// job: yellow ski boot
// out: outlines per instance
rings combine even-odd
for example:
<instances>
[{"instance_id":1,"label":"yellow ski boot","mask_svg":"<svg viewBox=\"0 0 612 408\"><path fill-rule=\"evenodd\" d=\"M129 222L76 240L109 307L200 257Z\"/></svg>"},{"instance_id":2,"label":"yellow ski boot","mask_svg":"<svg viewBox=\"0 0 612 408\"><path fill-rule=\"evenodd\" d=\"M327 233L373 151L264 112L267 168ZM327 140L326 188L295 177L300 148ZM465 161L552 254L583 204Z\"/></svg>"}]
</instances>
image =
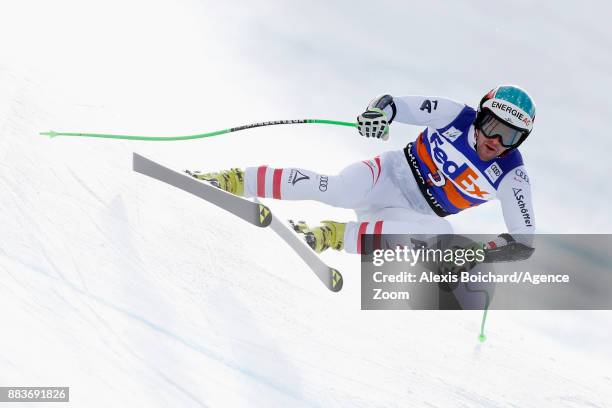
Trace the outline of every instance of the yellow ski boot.
<instances>
[{"instance_id":1,"label":"yellow ski boot","mask_svg":"<svg viewBox=\"0 0 612 408\"><path fill-rule=\"evenodd\" d=\"M304 221L295 222L290 220L290 224L296 232L303 234L306 242L312 249L318 253L320 253L329 248L331 248L339 251L344 248L344 242L343 242L346 223L342 223L326 220L321 222L323 225L310 229Z\"/></svg>"},{"instance_id":2,"label":"yellow ski boot","mask_svg":"<svg viewBox=\"0 0 612 408\"><path fill-rule=\"evenodd\" d=\"M244 196L244 171L238 168L234 168L218 172L204 173L197 171L186 170L185 172L195 178L206 181L215 186L234 195L240 196Z\"/></svg>"}]
</instances>

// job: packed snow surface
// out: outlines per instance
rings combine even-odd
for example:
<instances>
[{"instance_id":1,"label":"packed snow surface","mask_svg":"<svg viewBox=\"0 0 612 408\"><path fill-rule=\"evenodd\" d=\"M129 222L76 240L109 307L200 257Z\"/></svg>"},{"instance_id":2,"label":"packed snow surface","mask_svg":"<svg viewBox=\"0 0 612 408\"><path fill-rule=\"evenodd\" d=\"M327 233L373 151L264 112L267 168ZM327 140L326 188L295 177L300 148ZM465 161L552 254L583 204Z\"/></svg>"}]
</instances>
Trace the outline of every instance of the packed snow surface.
<instances>
[{"instance_id":1,"label":"packed snow surface","mask_svg":"<svg viewBox=\"0 0 612 408\"><path fill-rule=\"evenodd\" d=\"M395 124L387 143L362 139L354 129L321 125L291 125L255 129L209 139L164 143L41 137L37 132L50 130L155 135L193 134L267 120L309 118L352 120L373 97L384 93L442 95L476 105L483 93L499 83L519 83L535 96L538 112L534 133L522 149L534 192L538 231L545 233L611 233L609 206L612 195L609 173L612 49L609 2L578 3L543 1L488 4L457 2L245 2L111 0L95 2L25 0L0 5L0 386L70 386L73 407L193 406L518 407L612 407L612 332L609 312L489 312L486 343L477 342L481 312L360 311L359 258L343 254L325 254L325 260L344 272L344 290L331 294L272 231L255 228L194 197L131 171L133 150L178 169L214 170L246 165L298 166L332 174L348 164L403 146L417 135L418 128ZM492 203L450 218L457 232L504 233L500 207ZM267 202L283 218L351 220L353 213L310 202Z\"/></svg>"}]
</instances>

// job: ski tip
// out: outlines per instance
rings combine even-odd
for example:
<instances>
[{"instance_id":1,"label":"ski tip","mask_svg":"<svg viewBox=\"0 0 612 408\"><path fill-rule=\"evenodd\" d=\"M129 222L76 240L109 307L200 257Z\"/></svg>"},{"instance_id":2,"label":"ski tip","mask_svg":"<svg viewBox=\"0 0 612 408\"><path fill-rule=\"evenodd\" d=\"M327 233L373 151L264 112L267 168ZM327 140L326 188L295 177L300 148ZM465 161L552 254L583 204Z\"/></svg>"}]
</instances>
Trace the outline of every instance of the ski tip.
<instances>
[{"instance_id":1,"label":"ski tip","mask_svg":"<svg viewBox=\"0 0 612 408\"><path fill-rule=\"evenodd\" d=\"M329 287L333 292L338 292L342 289L343 285L343 278L340 272L334 268L330 268L330 279L331 281Z\"/></svg>"},{"instance_id":2,"label":"ski tip","mask_svg":"<svg viewBox=\"0 0 612 408\"><path fill-rule=\"evenodd\" d=\"M258 215L259 213L258 221L257 225L260 227L265 227L269 226L272 220L272 214L269 208L263 204L259 203L258 206Z\"/></svg>"},{"instance_id":3,"label":"ski tip","mask_svg":"<svg viewBox=\"0 0 612 408\"><path fill-rule=\"evenodd\" d=\"M137 153L136 152L132 152L132 170L136 172L141 172L142 162L145 158Z\"/></svg>"}]
</instances>

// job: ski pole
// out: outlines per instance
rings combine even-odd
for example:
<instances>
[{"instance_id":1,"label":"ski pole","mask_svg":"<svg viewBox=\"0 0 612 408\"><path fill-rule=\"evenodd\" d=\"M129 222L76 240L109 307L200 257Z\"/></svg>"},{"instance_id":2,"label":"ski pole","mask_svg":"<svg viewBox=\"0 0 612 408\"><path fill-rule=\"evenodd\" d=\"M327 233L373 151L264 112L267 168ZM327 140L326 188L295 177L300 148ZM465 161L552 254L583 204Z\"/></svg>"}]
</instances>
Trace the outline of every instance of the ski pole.
<instances>
[{"instance_id":1,"label":"ski pole","mask_svg":"<svg viewBox=\"0 0 612 408\"><path fill-rule=\"evenodd\" d=\"M325 124L352 127L356 127L357 123L322 119L298 119L294 120L279 120L255 123L216 131L200 134L181 136L168 136L162 137L107 134L92 133L62 132L51 131L38 133L41 135L52 138L62 136L99 138L133 140L150 141L170 141L187 140L205 138L230 133L248 129L266 126L289 124Z\"/></svg>"},{"instance_id":2,"label":"ski pole","mask_svg":"<svg viewBox=\"0 0 612 408\"><path fill-rule=\"evenodd\" d=\"M479 337L478 338L480 342L485 342L487 338L485 334L484 329L488 311L488 303L483 312L483 316L481 321L481 325Z\"/></svg>"},{"instance_id":3,"label":"ski pole","mask_svg":"<svg viewBox=\"0 0 612 408\"><path fill-rule=\"evenodd\" d=\"M465 287L468 292L473 293L478 293L480 292L484 294L485 298L485 305L484 305L480 328L480 333L478 337L480 342L485 342L487 338L485 332L485 325L490 304L490 297L489 293L485 290L479 289L477 290L471 289L466 283Z\"/></svg>"}]
</instances>

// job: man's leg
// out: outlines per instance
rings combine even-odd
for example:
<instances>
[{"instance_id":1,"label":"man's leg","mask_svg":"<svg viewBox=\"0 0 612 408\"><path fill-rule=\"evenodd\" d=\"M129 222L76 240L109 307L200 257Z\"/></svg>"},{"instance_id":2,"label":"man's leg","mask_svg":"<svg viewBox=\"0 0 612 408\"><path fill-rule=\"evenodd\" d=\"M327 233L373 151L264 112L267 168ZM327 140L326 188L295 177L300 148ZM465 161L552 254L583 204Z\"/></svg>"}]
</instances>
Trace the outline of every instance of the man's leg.
<instances>
[{"instance_id":1,"label":"man's leg","mask_svg":"<svg viewBox=\"0 0 612 408\"><path fill-rule=\"evenodd\" d=\"M372 239L367 246L377 249L395 248L409 243L410 236L418 236L418 240L427 240L441 234L452 234L452 227L448 221L435 215L428 215L416 212L409 208L384 208L367 215L358 214L359 221L355 222L341 223L330 221L322 221L322 225L311 229L305 224L291 222L296 231L305 235L306 242L317 252L321 252L328 248L339 250L344 250L349 253L362 253L362 236L371 235ZM402 235L400 239L390 237L390 235ZM388 236L383 239L383 234Z\"/></svg>"},{"instance_id":2,"label":"man's leg","mask_svg":"<svg viewBox=\"0 0 612 408\"><path fill-rule=\"evenodd\" d=\"M433 237L435 235L452 233L452 227L449 222L444 219L434 215L426 215L417 213L410 209L404 209L394 208L380 211L374 217L356 222L348 222L345 227L344 234L344 251L351 253L362 253L362 236L367 234L373 236L372 246L376 249L380 249L395 248L400 242L391 242L381 236L393 234L398 235L419 235L421 240L425 236ZM389 212L389 218L385 218L385 212Z\"/></svg>"},{"instance_id":3,"label":"man's leg","mask_svg":"<svg viewBox=\"0 0 612 408\"><path fill-rule=\"evenodd\" d=\"M262 197L289 200L314 200L338 207L347 208L355 208L360 205L381 177L382 168L380 159L378 157L372 160L359 162L348 166L336 175L322 175L309 170L297 168L272 168L265 166L247 168L244 177L244 197Z\"/></svg>"},{"instance_id":4,"label":"man's leg","mask_svg":"<svg viewBox=\"0 0 612 408\"><path fill-rule=\"evenodd\" d=\"M318 252L331 247L338 250L343 249L350 253L361 253L361 235L366 234L434 234L449 233L453 231L447 221L434 215L423 214L414 210L410 201L403 195L391 173L397 170L393 160L406 160L395 152L388 152L373 159L352 164L341 171L338 175L328 176L297 168L280 168L276 169L265 166L247 168L244 172L238 169L209 174L191 173L195 177L205 179L214 178L221 188L238 192L246 197L263 197L287 200L314 200L338 207L356 209L360 222L338 223L329 221L318 227L296 226L296 231L304 233L309 244Z\"/></svg>"}]
</instances>

